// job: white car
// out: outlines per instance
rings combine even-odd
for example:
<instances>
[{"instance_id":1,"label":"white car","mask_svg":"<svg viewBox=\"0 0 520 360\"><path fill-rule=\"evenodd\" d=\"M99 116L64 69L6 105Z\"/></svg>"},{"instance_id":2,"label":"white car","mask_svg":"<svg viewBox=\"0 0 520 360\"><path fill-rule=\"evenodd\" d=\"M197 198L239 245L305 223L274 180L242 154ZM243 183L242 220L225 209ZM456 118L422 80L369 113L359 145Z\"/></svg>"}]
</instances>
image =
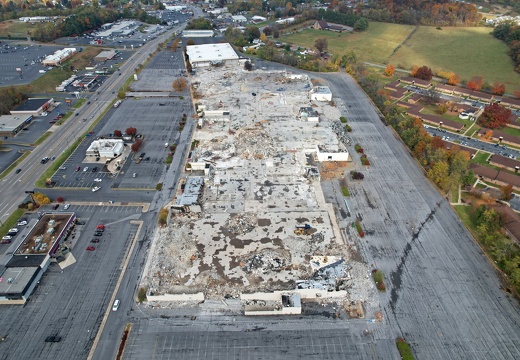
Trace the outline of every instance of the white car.
<instances>
[{"instance_id":1,"label":"white car","mask_svg":"<svg viewBox=\"0 0 520 360\"><path fill-rule=\"evenodd\" d=\"M23 226L27 225L27 221L24 220L19 222L18 221L17 226Z\"/></svg>"},{"instance_id":2,"label":"white car","mask_svg":"<svg viewBox=\"0 0 520 360\"><path fill-rule=\"evenodd\" d=\"M2 240L11 240L12 238L12 236L8 235L4 236L3 235Z\"/></svg>"},{"instance_id":3,"label":"white car","mask_svg":"<svg viewBox=\"0 0 520 360\"><path fill-rule=\"evenodd\" d=\"M70 204L65 204L64 207L65 211L66 210L70 207Z\"/></svg>"},{"instance_id":4,"label":"white car","mask_svg":"<svg viewBox=\"0 0 520 360\"><path fill-rule=\"evenodd\" d=\"M83 170L83 172L87 172L89 168L90 167L84 167Z\"/></svg>"},{"instance_id":5,"label":"white car","mask_svg":"<svg viewBox=\"0 0 520 360\"><path fill-rule=\"evenodd\" d=\"M20 230L17 228L12 228L7 232L12 233L10 232L16 233Z\"/></svg>"},{"instance_id":6,"label":"white car","mask_svg":"<svg viewBox=\"0 0 520 360\"><path fill-rule=\"evenodd\" d=\"M100 178L96 178L95 180L94 178L94 182L102 182L102 179Z\"/></svg>"},{"instance_id":7,"label":"white car","mask_svg":"<svg viewBox=\"0 0 520 360\"><path fill-rule=\"evenodd\" d=\"M97 186L93 188L92 187L92 192L95 192L101 189L101 187Z\"/></svg>"}]
</instances>

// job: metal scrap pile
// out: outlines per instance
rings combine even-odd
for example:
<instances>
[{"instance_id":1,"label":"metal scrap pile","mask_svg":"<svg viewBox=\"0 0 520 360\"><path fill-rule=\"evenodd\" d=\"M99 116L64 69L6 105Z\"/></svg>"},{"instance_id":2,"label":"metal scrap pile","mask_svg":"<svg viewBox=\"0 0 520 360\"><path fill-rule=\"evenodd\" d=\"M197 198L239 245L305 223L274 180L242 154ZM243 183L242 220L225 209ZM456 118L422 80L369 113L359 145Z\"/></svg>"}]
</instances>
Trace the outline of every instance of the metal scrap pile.
<instances>
[{"instance_id":1,"label":"metal scrap pile","mask_svg":"<svg viewBox=\"0 0 520 360\"><path fill-rule=\"evenodd\" d=\"M338 140L344 145L346 146L350 143L350 139L346 130L344 126L341 122L335 121L331 123L331 127L334 132L337 136Z\"/></svg>"},{"instance_id":2,"label":"metal scrap pile","mask_svg":"<svg viewBox=\"0 0 520 360\"><path fill-rule=\"evenodd\" d=\"M255 273L264 274L271 271L280 271L285 269L289 266L290 262L290 258L289 254L284 254L281 252L268 249L256 254L250 255L244 262L243 270L247 273Z\"/></svg>"}]
</instances>

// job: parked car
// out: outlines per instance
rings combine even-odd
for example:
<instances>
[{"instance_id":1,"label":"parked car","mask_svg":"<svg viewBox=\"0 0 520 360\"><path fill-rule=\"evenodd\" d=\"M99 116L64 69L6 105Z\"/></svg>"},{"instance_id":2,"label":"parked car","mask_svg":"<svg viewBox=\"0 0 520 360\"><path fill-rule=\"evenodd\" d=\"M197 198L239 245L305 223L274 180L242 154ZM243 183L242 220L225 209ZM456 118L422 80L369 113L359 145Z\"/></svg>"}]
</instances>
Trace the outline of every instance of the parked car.
<instances>
[{"instance_id":1,"label":"parked car","mask_svg":"<svg viewBox=\"0 0 520 360\"><path fill-rule=\"evenodd\" d=\"M64 210L67 210L70 206L70 204L65 204L64 206Z\"/></svg>"},{"instance_id":2,"label":"parked car","mask_svg":"<svg viewBox=\"0 0 520 360\"><path fill-rule=\"evenodd\" d=\"M94 236L102 236L103 234L103 232L97 231L94 233Z\"/></svg>"},{"instance_id":3,"label":"parked car","mask_svg":"<svg viewBox=\"0 0 520 360\"><path fill-rule=\"evenodd\" d=\"M75 170L75 172L79 172L81 168L79 167L81 166L77 166Z\"/></svg>"},{"instance_id":4,"label":"parked car","mask_svg":"<svg viewBox=\"0 0 520 360\"><path fill-rule=\"evenodd\" d=\"M61 170L65 170L68 168L66 166L62 166L58 168Z\"/></svg>"},{"instance_id":5,"label":"parked car","mask_svg":"<svg viewBox=\"0 0 520 360\"><path fill-rule=\"evenodd\" d=\"M22 220L18 222L17 225L18 226L23 226L27 225L27 221L23 220Z\"/></svg>"},{"instance_id":6,"label":"parked car","mask_svg":"<svg viewBox=\"0 0 520 360\"><path fill-rule=\"evenodd\" d=\"M105 225L103 224L98 224L96 227L96 229L103 229L104 230L105 229Z\"/></svg>"},{"instance_id":7,"label":"parked car","mask_svg":"<svg viewBox=\"0 0 520 360\"><path fill-rule=\"evenodd\" d=\"M90 241L93 243L98 243L101 241L99 239L95 238Z\"/></svg>"},{"instance_id":8,"label":"parked car","mask_svg":"<svg viewBox=\"0 0 520 360\"><path fill-rule=\"evenodd\" d=\"M12 236L8 235L6 235L2 237L2 240L11 240L12 238Z\"/></svg>"},{"instance_id":9,"label":"parked car","mask_svg":"<svg viewBox=\"0 0 520 360\"><path fill-rule=\"evenodd\" d=\"M92 192L96 192L102 188L98 186L94 186L96 187L92 188Z\"/></svg>"},{"instance_id":10,"label":"parked car","mask_svg":"<svg viewBox=\"0 0 520 360\"><path fill-rule=\"evenodd\" d=\"M11 242L11 240L9 239L4 239L0 241L0 244L10 244Z\"/></svg>"},{"instance_id":11,"label":"parked car","mask_svg":"<svg viewBox=\"0 0 520 360\"><path fill-rule=\"evenodd\" d=\"M53 210L57 210L59 208L59 204L55 204L53 207Z\"/></svg>"},{"instance_id":12,"label":"parked car","mask_svg":"<svg viewBox=\"0 0 520 360\"><path fill-rule=\"evenodd\" d=\"M90 167L84 167L83 170L83 172L87 172L89 168Z\"/></svg>"},{"instance_id":13,"label":"parked car","mask_svg":"<svg viewBox=\"0 0 520 360\"><path fill-rule=\"evenodd\" d=\"M92 170L92 172L97 172L98 168L99 167L93 167Z\"/></svg>"},{"instance_id":14,"label":"parked car","mask_svg":"<svg viewBox=\"0 0 520 360\"><path fill-rule=\"evenodd\" d=\"M95 247L93 246L90 246L86 247L86 250L89 251L94 251L95 249Z\"/></svg>"},{"instance_id":15,"label":"parked car","mask_svg":"<svg viewBox=\"0 0 520 360\"><path fill-rule=\"evenodd\" d=\"M94 182L102 182L102 179L100 178L96 178L95 180L94 178Z\"/></svg>"},{"instance_id":16,"label":"parked car","mask_svg":"<svg viewBox=\"0 0 520 360\"><path fill-rule=\"evenodd\" d=\"M19 229L17 228L12 228L7 232L18 233Z\"/></svg>"}]
</instances>

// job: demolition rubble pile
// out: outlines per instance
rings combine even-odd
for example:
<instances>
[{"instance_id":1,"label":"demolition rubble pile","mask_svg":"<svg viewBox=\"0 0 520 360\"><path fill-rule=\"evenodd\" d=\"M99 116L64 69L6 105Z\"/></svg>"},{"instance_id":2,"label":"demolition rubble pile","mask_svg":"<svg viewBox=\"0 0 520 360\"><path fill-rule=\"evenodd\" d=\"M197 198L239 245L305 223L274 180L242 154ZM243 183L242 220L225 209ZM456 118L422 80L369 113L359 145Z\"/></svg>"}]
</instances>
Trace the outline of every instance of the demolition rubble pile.
<instances>
[{"instance_id":1,"label":"demolition rubble pile","mask_svg":"<svg viewBox=\"0 0 520 360\"><path fill-rule=\"evenodd\" d=\"M283 154L283 152L277 150L273 145L274 141L264 129L257 127L255 128L247 128L238 130L235 134L235 145L237 150L237 154L241 157L248 160L255 159L275 158L279 154Z\"/></svg>"},{"instance_id":2,"label":"demolition rubble pile","mask_svg":"<svg viewBox=\"0 0 520 360\"><path fill-rule=\"evenodd\" d=\"M174 213L168 227L159 230L145 281L151 294L177 294L203 292L206 299L236 298L242 293L319 289L329 292L345 290L351 303L370 302L375 290L369 271L365 265L351 260L348 248L339 237L337 221L320 191L305 178L307 165L305 154L321 145L338 146L338 140L345 145L350 141L339 120L340 111L328 103L310 104L310 82L303 77L290 78L283 73L246 72L226 65L221 68L200 69L196 76L201 104L211 109L219 108L229 112L229 117L224 119L214 116L216 126L205 127L203 120L194 137L199 142L191 157L197 161L205 161L209 166L201 196L203 212L198 215L191 213ZM301 122L299 108L308 106L319 109L320 122ZM254 304L262 307L270 304Z\"/></svg>"},{"instance_id":3,"label":"demolition rubble pile","mask_svg":"<svg viewBox=\"0 0 520 360\"><path fill-rule=\"evenodd\" d=\"M242 235L251 232L256 226L258 220L254 214L250 213L244 214L232 214L228 220L224 224L223 228L227 233L235 235Z\"/></svg>"}]
</instances>

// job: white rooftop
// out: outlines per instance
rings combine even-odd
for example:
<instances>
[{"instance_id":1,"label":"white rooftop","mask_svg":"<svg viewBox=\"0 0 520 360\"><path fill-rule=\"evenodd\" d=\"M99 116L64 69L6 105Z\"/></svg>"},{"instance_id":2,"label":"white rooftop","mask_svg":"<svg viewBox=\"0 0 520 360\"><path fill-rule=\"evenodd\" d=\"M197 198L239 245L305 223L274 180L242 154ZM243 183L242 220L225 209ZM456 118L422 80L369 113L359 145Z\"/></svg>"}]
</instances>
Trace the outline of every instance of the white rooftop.
<instances>
[{"instance_id":1,"label":"white rooftop","mask_svg":"<svg viewBox=\"0 0 520 360\"><path fill-rule=\"evenodd\" d=\"M229 43L219 43L217 44L213 44L195 45L187 46L187 51L191 63L200 62L216 61L231 60L238 60L239 58L235 51Z\"/></svg>"}]
</instances>

